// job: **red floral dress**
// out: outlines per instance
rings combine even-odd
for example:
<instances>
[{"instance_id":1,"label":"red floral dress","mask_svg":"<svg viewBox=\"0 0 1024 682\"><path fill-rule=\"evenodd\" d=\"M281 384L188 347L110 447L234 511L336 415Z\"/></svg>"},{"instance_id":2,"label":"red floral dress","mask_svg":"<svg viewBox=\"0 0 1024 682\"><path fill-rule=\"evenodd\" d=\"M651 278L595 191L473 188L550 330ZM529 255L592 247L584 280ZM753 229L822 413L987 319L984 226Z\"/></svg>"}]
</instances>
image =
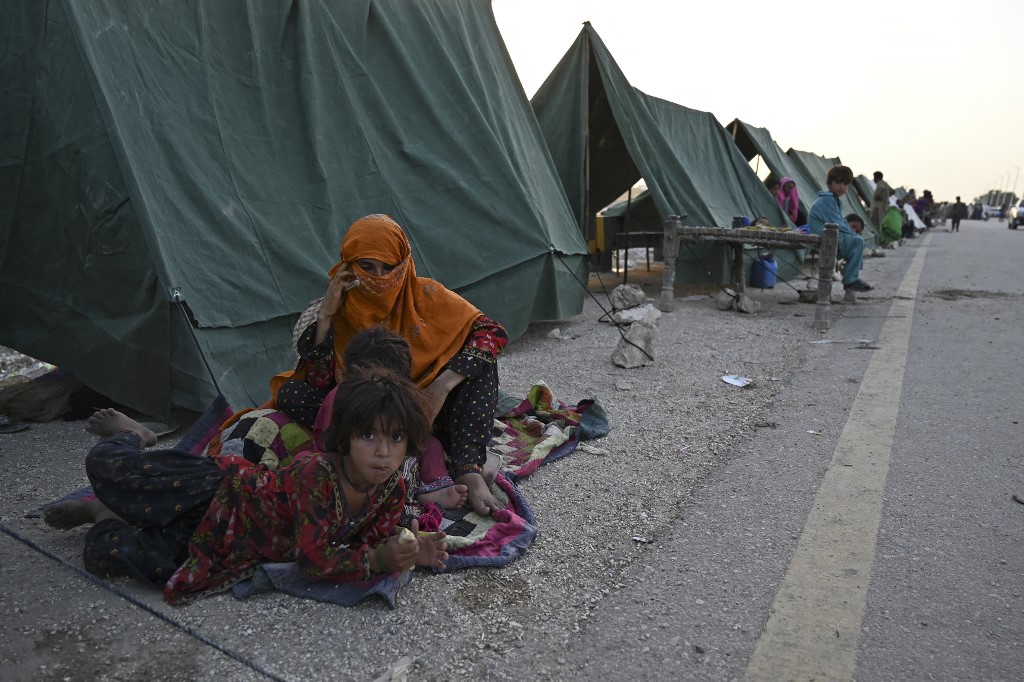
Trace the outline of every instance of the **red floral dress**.
<instances>
[{"instance_id":1,"label":"red floral dress","mask_svg":"<svg viewBox=\"0 0 1024 682\"><path fill-rule=\"evenodd\" d=\"M405 485L398 471L381 487L357 519L347 517L333 464L322 453L314 453L276 472L253 466L241 457L223 457L218 464L226 475L188 544L188 557L164 586L164 599L171 604L179 604L210 590L223 589L250 576L260 563L294 561L306 575L321 580L345 582L371 578L370 555L372 548L392 535L399 522L405 496Z\"/></svg>"}]
</instances>

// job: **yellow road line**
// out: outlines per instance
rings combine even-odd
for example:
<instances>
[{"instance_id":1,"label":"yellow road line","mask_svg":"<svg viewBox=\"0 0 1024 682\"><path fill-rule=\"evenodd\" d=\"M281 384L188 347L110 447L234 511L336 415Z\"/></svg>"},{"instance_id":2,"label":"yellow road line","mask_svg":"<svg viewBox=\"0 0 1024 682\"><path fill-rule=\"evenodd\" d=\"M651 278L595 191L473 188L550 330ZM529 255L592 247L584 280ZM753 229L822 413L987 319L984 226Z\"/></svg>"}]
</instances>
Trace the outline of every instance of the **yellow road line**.
<instances>
[{"instance_id":1,"label":"yellow road line","mask_svg":"<svg viewBox=\"0 0 1024 682\"><path fill-rule=\"evenodd\" d=\"M902 388L917 289L931 235L925 236L903 279L880 334L879 349L874 351L819 491L746 670L746 680L851 680L854 674L858 641L866 600Z\"/></svg>"}]
</instances>

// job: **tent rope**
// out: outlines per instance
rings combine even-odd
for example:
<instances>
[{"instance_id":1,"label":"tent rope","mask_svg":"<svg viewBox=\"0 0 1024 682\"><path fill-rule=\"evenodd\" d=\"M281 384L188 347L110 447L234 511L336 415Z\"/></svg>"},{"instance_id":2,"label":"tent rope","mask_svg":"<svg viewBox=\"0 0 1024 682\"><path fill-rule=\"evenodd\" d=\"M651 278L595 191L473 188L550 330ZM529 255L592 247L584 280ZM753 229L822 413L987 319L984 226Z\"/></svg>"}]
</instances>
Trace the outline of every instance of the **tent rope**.
<instances>
[{"instance_id":1,"label":"tent rope","mask_svg":"<svg viewBox=\"0 0 1024 682\"><path fill-rule=\"evenodd\" d=\"M192 322L185 308L184 299L176 289L172 295L173 302L177 305L182 315L188 330L213 384L219 395L223 394L211 368L195 333Z\"/></svg>"},{"instance_id":2,"label":"tent rope","mask_svg":"<svg viewBox=\"0 0 1024 682\"><path fill-rule=\"evenodd\" d=\"M628 344L638 349L653 363L655 359L644 349L627 338L623 329L626 326L614 320L611 316L611 312L605 308L599 300L577 276L575 272L567 265L559 252L551 244L550 249L570 274L595 302L604 314L600 319L607 317L612 324L614 324L622 339ZM601 283L605 294L610 297L602 281Z\"/></svg>"},{"instance_id":3,"label":"tent rope","mask_svg":"<svg viewBox=\"0 0 1024 682\"><path fill-rule=\"evenodd\" d=\"M265 669L255 662L228 648L214 641L191 627L174 619L122 590L114 585L88 572L47 550L36 543L4 525L0 523L0 531L77 574L120 597L135 606L180 630L188 635L262 675L277 682L286 682L283 678Z\"/></svg>"}]
</instances>

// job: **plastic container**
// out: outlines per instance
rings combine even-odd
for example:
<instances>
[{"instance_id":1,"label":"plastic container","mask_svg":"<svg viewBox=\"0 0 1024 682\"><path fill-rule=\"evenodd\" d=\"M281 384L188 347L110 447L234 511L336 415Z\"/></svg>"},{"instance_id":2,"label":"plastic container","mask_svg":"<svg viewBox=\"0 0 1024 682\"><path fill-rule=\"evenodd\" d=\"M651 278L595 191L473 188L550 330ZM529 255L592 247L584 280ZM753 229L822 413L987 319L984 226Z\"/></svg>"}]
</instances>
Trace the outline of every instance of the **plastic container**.
<instances>
[{"instance_id":1,"label":"plastic container","mask_svg":"<svg viewBox=\"0 0 1024 682\"><path fill-rule=\"evenodd\" d=\"M750 285L755 288L767 289L774 288L777 281L777 276L778 264L770 254L759 258L752 263Z\"/></svg>"}]
</instances>

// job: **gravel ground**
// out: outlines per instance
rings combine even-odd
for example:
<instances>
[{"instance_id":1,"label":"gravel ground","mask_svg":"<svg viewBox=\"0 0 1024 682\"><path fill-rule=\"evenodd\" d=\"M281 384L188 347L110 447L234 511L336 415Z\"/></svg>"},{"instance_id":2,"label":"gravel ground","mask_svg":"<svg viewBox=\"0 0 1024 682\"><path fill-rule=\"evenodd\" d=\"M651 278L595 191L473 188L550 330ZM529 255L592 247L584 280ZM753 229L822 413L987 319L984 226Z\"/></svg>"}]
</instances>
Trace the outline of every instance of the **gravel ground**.
<instances>
[{"instance_id":1,"label":"gravel ground","mask_svg":"<svg viewBox=\"0 0 1024 682\"><path fill-rule=\"evenodd\" d=\"M596 397L610 417L611 434L590 443L608 454L576 453L536 472L521 485L538 518L541 533L524 557L501 570L472 569L438 576L420 572L400 596L400 607L392 611L376 600L349 609L280 595L263 596L242 602L220 595L177 610L163 604L158 594L123 579L116 586L286 679L375 679L391 670L396 680L404 677L394 667L402 657L410 657L409 680L511 679L532 651L585 636L588 620L610 595L640 579L647 558L678 519L678 509L704 477L755 429L769 427L772 403L804 361L809 342L822 337L810 329L814 306L797 304L795 292L782 283L774 290L756 294L766 307L758 316L718 311L710 298L677 301L677 310L660 318L655 364L636 370L619 369L608 360L619 336L614 328L598 321L600 309L589 299L582 314L566 321L536 323L507 349L499 363L502 388L523 395L536 381L543 381L566 403ZM261 679L256 673L5 536L0 536L0 612L8 614L0 639L0 665L15 679ZM22 515L27 511L86 482L80 461L92 441L79 422L54 422L0 438L0 522L79 566L83 530L60 533ZM559 660L532 662L540 677L559 678ZM720 380L727 373L753 378L753 385L741 389ZM19 361L0 354L4 371ZM643 286L654 297L659 285L652 279ZM561 340L548 336L557 326Z\"/></svg>"}]
</instances>

